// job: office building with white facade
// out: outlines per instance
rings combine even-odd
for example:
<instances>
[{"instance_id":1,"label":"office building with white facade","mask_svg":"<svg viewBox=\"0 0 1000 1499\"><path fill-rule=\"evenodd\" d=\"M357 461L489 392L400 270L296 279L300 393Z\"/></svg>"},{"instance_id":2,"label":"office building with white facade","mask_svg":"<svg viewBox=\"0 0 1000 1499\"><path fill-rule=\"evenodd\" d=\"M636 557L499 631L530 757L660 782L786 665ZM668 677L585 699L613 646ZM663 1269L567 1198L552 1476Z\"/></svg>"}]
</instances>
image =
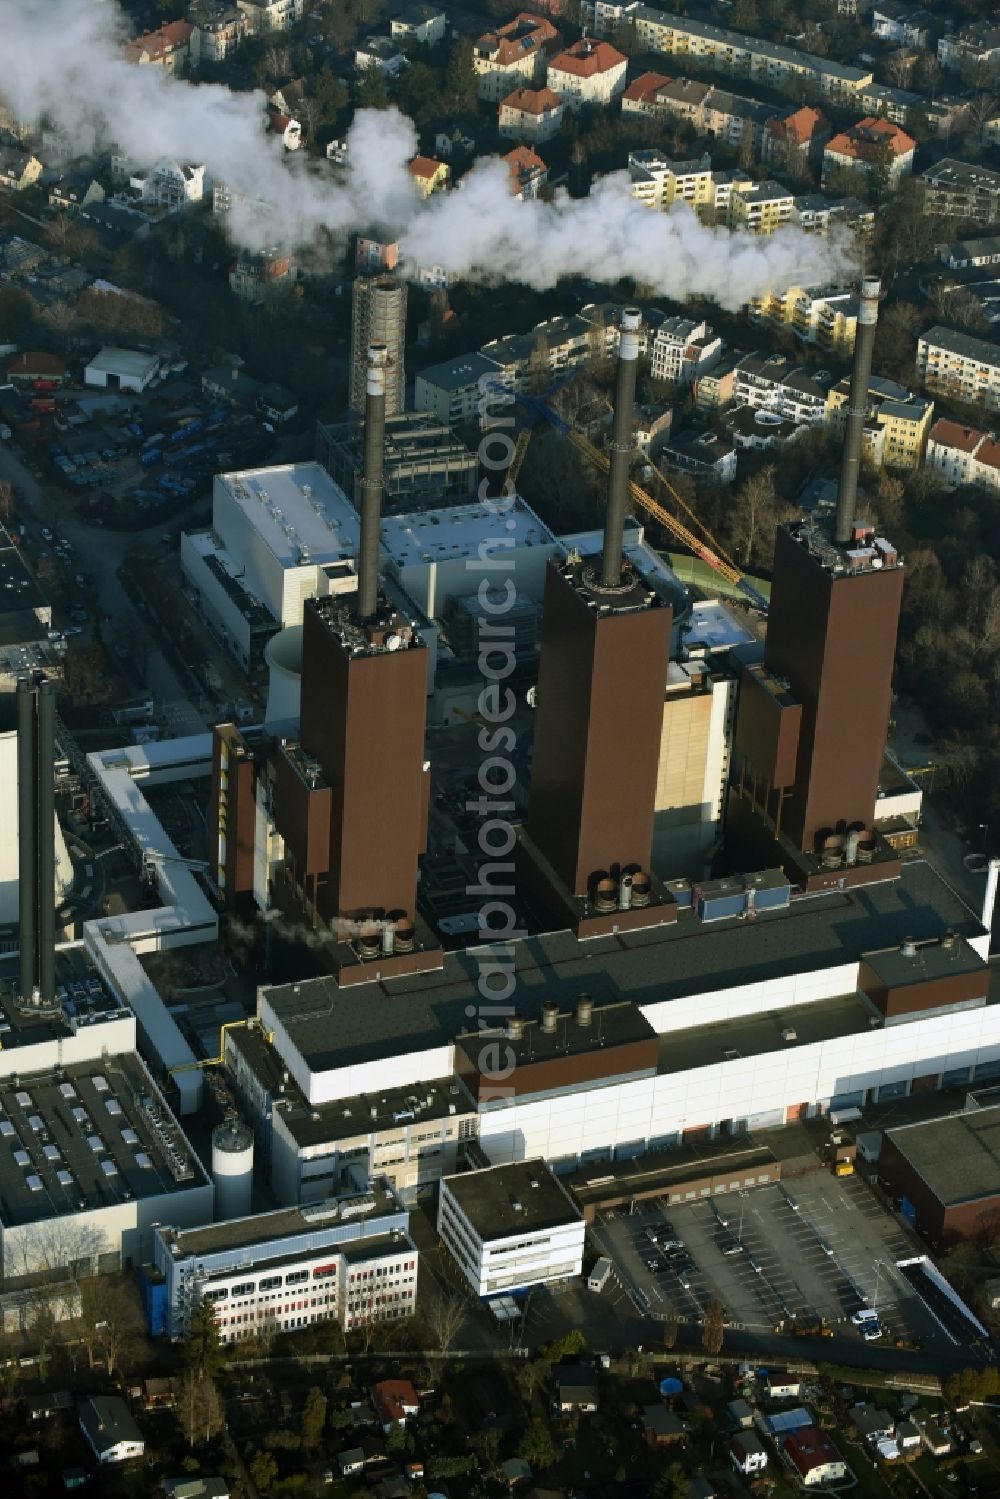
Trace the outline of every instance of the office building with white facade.
<instances>
[{"instance_id":1,"label":"office building with white facade","mask_svg":"<svg viewBox=\"0 0 1000 1499\"><path fill-rule=\"evenodd\" d=\"M222 1343L234 1343L262 1332L279 1332L335 1319L347 1330L375 1321L397 1320L413 1314L416 1296L418 1251L409 1234L409 1215L386 1183L377 1181L353 1195L186 1230L163 1226L156 1230L153 1268L166 1285L168 1335L177 1339L187 1335L193 1314L206 1298L213 1306Z\"/></svg>"},{"instance_id":2,"label":"office building with white facade","mask_svg":"<svg viewBox=\"0 0 1000 1499\"><path fill-rule=\"evenodd\" d=\"M537 1285L574 1278L582 1274L585 1228L583 1213L542 1158L468 1172L442 1180L438 1208L438 1235L478 1297L491 1297Z\"/></svg>"}]
</instances>

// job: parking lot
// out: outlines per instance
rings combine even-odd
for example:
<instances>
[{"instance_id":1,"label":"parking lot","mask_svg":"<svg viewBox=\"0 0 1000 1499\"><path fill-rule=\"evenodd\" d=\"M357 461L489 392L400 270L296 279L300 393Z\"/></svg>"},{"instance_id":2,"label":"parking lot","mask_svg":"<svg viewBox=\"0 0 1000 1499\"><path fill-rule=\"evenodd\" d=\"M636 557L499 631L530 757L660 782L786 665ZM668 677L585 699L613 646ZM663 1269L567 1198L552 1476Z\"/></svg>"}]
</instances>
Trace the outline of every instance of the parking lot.
<instances>
[{"instance_id":1,"label":"parking lot","mask_svg":"<svg viewBox=\"0 0 1000 1499\"><path fill-rule=\"evenodd\" d=\"M895 1264L913 1251L894 1220L879 1207L860 1178L837 1179L818 1172L787 1187L776 1185L725 1194L681 1205L655 1200L601 1216L592 1230L596 1245L613 1260L618 1277L640 1308L661 1315L673 1308L682 1320L700 1320L713 1295L721 1300L730 1323L754 1330L818 1331L824 1323L834 1335L862 1339L851 1317L865 1306L877 1309L886 1340L934 1341L942 1332Z\"/></svg>"}]
</instances>

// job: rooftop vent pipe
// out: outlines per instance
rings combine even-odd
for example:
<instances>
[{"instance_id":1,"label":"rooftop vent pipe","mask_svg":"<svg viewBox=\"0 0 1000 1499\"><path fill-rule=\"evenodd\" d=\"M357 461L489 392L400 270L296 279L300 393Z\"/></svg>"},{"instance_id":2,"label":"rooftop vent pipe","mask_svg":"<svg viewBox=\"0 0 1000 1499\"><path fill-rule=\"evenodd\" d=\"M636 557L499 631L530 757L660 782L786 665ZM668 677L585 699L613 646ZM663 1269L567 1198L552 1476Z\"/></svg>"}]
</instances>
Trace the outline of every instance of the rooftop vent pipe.
<instances>
[{"instance_id":1,"label":"rooftop vent pipe","mask_svg":"<svg viewBox=\"0 0 1000 1499\"><path fill-rule=\"evenodd\" d=\"M372 344L368 348L363 472L360 484L362 495L358 574L357 613L361 621L371 620L377 612L381 503L383 486L387 351L385 344Z\"/></svg>"},{"instance_id":2,"label":"rooftop vent pipe","mask_svg":"<svg viewBox=\"0 0 1000 1499\"><path fill-rule=\"evenodd\" d=\"M627 484L630 461L635 444L633 429L634 402L640 343L641 313L636 307L624 308L621 317L619 351L612 440L611 444L607 507L603 546L602 583L605 587L616 588L621 584L623 534L628 498Z\"/></svg>"},{"instance_id":3,"label":"rooftop vent pipe","mask_svg":"<svg viewBox=\"0 0 1000 1499\"><path fill-rule=\"evenodd\" d=\"M844 445L835 519L835 539L840 545L851 541L855 519L864 421L867 413L869 385L881 282L867 278L862 281L845 431Z\"/></svg>"}]
</instances>

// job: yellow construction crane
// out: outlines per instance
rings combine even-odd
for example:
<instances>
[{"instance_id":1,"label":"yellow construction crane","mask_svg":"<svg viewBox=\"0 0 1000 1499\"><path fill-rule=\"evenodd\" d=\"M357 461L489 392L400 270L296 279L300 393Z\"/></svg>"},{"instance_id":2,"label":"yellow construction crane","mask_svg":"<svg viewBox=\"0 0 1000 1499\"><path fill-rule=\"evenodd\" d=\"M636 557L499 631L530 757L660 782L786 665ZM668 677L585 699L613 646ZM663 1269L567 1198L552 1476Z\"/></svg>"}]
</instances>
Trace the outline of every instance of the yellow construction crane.
<instances>
[{"instance_id":1,"label":"yellow construction crane","mask_svg":"<svg viewBox=\"0 0 1000 1499\"><path fill-rule=\"evenodd\" d=\"M515 489L527 449L531 439L533 428L525 427L520 432L516 440L514 453L507 472L507 484L512 492Z\"/></svg>"},{"instance_id":2,"label":"yellow construction crane","mask_svg":"<svg viewBox=\"0 0 1000 1499\"><path fill-rule=\"evenodd\" d=\"M768 600L747 581L744 573L723 553L710 547L656 501L638 483L629 480L629 492L635 504L663 526L675 539L747 595L756 607L766 612L768 608ZM609 457L577 431L569 427L565 433L576 448L605 473L610 467ZM659 481L683 508L691 515L690 509L664 477L658 473ZM708 530L698 522L702 530Z\"/></svg>"}]
</instances>

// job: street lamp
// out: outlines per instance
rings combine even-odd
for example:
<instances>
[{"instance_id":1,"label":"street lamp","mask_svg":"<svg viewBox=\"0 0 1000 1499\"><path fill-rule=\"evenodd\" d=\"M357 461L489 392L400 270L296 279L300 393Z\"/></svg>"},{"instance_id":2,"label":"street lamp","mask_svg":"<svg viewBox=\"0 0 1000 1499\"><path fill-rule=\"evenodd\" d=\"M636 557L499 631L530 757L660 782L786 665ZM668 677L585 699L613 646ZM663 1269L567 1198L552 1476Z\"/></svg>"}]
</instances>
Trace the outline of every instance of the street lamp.
<instances>
[{"instance_id":1,"label":"street lamp","mask_svg":"<svg viewBox=\"0 0 1000 1499\"><path fill-rule=\"evenodd\" d=\"M882 1259L875 1260L876 1274L876 1278L874 1295L873 1300L873 1310L877 1312L877 1308L881 1269L885 1263Z\"/></svg>"}]
</instances>

